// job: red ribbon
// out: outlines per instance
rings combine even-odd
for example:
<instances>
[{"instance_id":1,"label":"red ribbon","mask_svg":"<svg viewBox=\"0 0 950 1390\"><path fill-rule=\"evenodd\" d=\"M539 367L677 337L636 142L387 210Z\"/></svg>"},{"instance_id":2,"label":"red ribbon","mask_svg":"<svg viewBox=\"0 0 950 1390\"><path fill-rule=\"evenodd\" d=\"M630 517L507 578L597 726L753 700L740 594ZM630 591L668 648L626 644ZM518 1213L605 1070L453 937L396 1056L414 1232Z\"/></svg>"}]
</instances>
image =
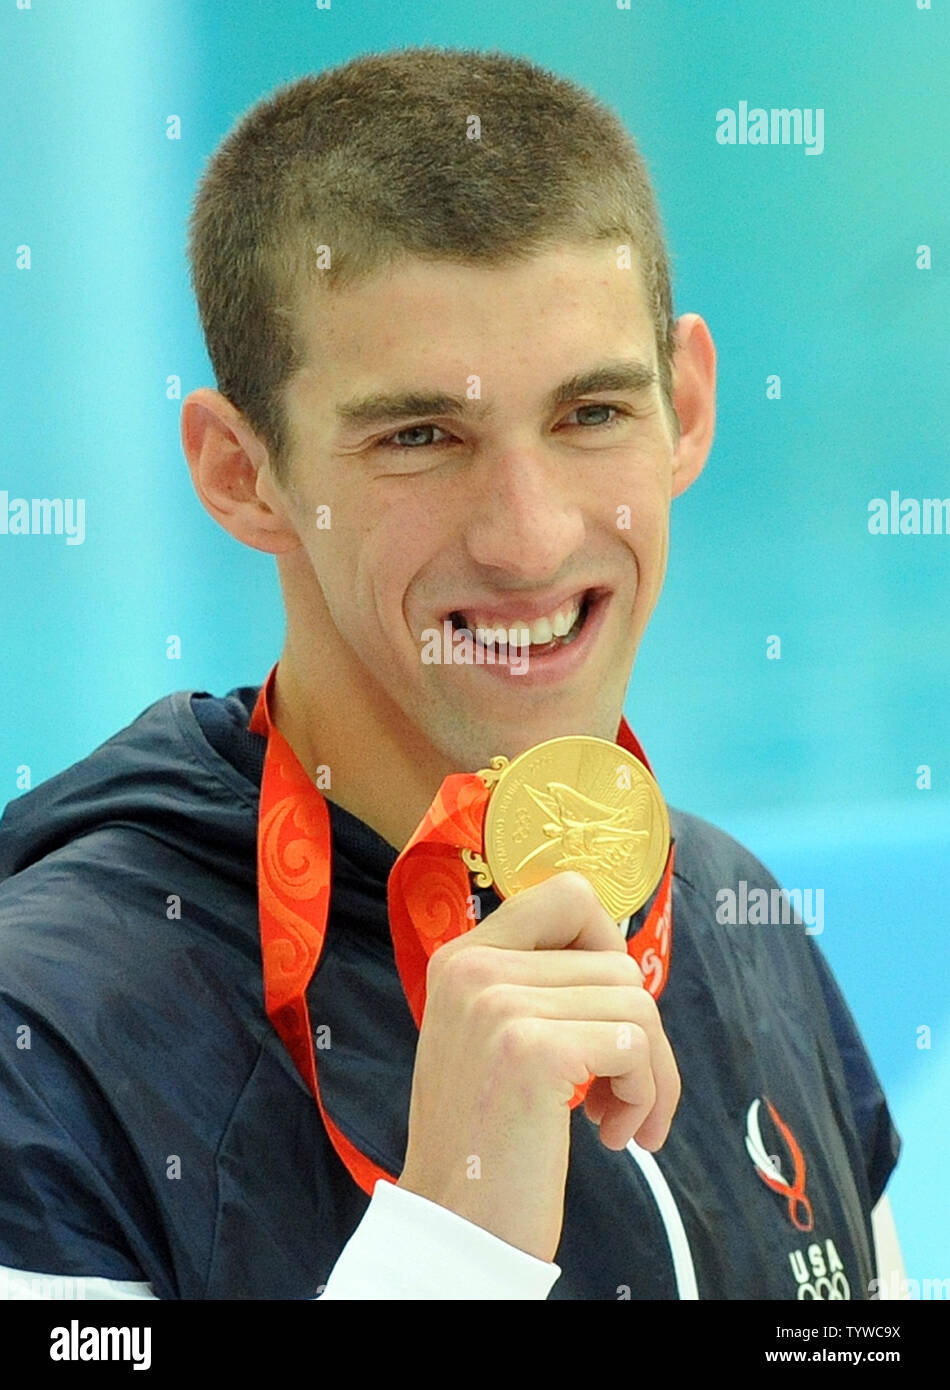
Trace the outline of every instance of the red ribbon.
<instances>
[{"instance_id":1,"label":"red ribbon","mask_svg":"<svg viewBox=\"0 0 950 1390\"><path fill-rule=\"evenodd\" d=\"M258 833L258 893L265 1010L315 1100L333 1146L357 1184L370 1195L378 1179L398 1180L361 1153L332 1121L321 1100L306 992L316 969L325 941L331 889L331 832L327 803L276 726L270 713L277 666L276 662L260 690L248 727L268 740L261 785ZM464 848L482 852L482 825L490 791L476 773L450 775L444 780L429 810L394 864L388 883L389 921L398 973L414 1020L421 1027L424 1007L427 960L440 945L474 926L469 875L459 852ZM626 944L644 975L644 987L658 998L667 980L672 938L672 880L675 846L671 844L659 891L642 927ZM644 752L623 718L616 741L650 769ZM592 1079L576 1088L571 1107L582 1101Z\"/></svg>"}]
</instances>

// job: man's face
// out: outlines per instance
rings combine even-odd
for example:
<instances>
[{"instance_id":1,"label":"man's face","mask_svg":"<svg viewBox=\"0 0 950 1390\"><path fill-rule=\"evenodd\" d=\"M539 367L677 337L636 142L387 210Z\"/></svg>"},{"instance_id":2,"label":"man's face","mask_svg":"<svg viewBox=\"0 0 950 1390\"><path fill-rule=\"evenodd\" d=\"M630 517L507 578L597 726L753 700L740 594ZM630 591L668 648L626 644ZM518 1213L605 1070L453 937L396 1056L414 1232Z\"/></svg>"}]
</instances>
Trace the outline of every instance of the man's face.
<instances>
[{"instance_id":1,"label":"man's face","mask_svg":"<svg viewBox=\"0 0 950 1390\"><path fill-rule=\"evenodd\" d=\"M294 380L286 396L296 445L287 505L346 655L354 700L378 700L377 685L456 768L473 770L500 752L511 757L543 739L579 732L614 739L637 646L660 592L666 565L674 440L656 376L655 342L638 268L618 269L613 246L551 250L522 263L490 267L409 259L347 291L313 291L302 306L310 367ZM531 630L528 651L457 638L471 659L444 662L453 645L444 639L449 624L475 631Z\"/></svg>"}]
</instances>

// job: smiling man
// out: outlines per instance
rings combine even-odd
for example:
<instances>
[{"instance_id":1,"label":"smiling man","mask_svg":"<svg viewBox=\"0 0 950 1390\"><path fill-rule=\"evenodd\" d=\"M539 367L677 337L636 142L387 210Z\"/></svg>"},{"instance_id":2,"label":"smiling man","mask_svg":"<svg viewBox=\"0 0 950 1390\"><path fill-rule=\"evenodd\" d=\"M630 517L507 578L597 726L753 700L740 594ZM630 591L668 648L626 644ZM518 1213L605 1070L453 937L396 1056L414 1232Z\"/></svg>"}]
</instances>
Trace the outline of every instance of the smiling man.
<instances>
[{"instance_id":1,"label":"smiling man","mask_svg":"<svg viewBox=\"0 0 950 1390\"><path fill-rule=\"evenodd\" d=\"M479 770L565 736L592 736L645 760L621 714L634 659L665 579L671 503L704 468L714 433L716 352L697 314L672 317L668 262L647 172L628 133L590 94L526 61L498 54L423 49L365 57L282 89L250 111L213 156L196 197L189 244L195 291L218 387L195 390L183 404L182 439L196 492L210 515L241 543L276 555L288 623L282 652L266 681L218 696L185 690L158 702L75 768L9 805L0 828L0 964L4 974L3 1037L29 1031L28 1050L4 1047L0 1255L9 1288L44 1277L84 1277L101 1296L177 1298L863 1298L900 1262L883 1192L900 1144L870 1061L828 967L800 922L751 928L717 922L718 895L745 883L771 892L775 880L747 850L698 818L671 810L657 878L636 910L611 915L586 875L565 868L503 899L471 856L486 792ZM594 824L574 817L579 792L552 779L536 796L571 865L647 836L626 802Z\"/></svg>"},{"instance_id":2,"label":"smiling man","mask_svg":"<svg viewBox=\"0 0 950 1390\"><path fill-rule=\"evenodd\" d=\"M286 389L294 465L286 490L236 411L214 391L196 391L184 405L184 432L196 487L208 510L240 540L278 553L289 628L275 681L276 720L306 767L330 766L334 797L400 848L417 825L444 776L572 731L614 739L635 653L660 591L666 565L670 500L699 473L712 437L715 353L708 330L696 314L677 325L677 428L660 386L655 332L636 270L619 268L616 242L580 248L558 241L523 261L486 265L405 257L345 292L317 286L304 296L300 317L306 362ZM510 648L527 647L526 670L518 670L499 640L496 663L423 661L425 635L449 622L470 633L504 630Z\"/></svg>"}]
</instances>

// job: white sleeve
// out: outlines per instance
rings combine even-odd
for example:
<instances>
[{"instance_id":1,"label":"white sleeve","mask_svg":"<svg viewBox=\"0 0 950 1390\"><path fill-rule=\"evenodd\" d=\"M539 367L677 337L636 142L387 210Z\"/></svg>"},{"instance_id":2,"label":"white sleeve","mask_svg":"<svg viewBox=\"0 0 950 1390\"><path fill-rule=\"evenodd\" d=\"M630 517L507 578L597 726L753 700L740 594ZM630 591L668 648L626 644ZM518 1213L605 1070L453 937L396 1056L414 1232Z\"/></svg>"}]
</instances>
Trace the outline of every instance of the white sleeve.
<instances>
[{"instance_id":1,"label":"white sleeve","mask_svg":"<svg viewBox=\"0 0 950 1390\"><path fill-rule=\"evenodd\" d=\"M381 1178L376 1184L365 1214L335 1263L320 1298L360 1300L545 1300L562 1269L532 1256L446 1208Z\"/></svg>"},{"instance_id":2,"label":"white sleeve","mask_svg":"<svg viewBox=\"0 0 950 1390\"><path fill-rule=\"evenodd\" d=\"M871 1213L872 1231L874 1238L877 1273L876 1286L880 1300L895 1300L907 1299L909 1282L906 1278L903 1258L892 1209L887 1194L881 1196Z\"/></svg>"},{"instance_id":3,"label":"white sleeve","mask_svg":"<svg viewBox=\"0 0 950 1390\"><path fill-rule=\"evenodd\" d=\"M336 1262L319 1298L346 1300L544 1300L561 1272L560 1266L533 1257L438 1204L382 1179L378 1181L364 1216ZM150 1284L88 1276L67 1276L0 1267L0 1300L64 1299L112 1300L157 1299Z\"/></svg>"}]
</instances>

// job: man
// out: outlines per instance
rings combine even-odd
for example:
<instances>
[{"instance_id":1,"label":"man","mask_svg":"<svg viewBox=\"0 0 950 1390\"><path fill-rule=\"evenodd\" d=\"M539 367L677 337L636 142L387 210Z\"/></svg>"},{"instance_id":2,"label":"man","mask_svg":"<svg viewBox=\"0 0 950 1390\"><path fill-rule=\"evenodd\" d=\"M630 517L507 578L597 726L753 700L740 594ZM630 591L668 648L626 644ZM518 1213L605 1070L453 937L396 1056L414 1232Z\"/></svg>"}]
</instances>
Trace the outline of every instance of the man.
<instances>
[{"instance_id":1,"label":"man","mask_svg":"<svg viewBox=\"0 0 950 1390\"><path fill-rule=\"evenodd\" d=\"M666 874L636 911L612 918L585 875L562 870L502 901L491 884L469 894L470 920L418 955L463 873L454 850L422 887L409 852L446 832L445 788L476 789L475 773L555 738L580 734L634 747L620 719L634 657L665 577L670 504L702 471L714 432L715 346L699 315L672 318L668 263L648 175L628 134L588 93L518 58L427 49L365 57L283 89L248 114L214 155L196 198L189 246L195 290L219 390L195 390L183 404L182 439L198 498L231 536L276 557L288 620L283 651L267 682L223 697L185 691L159 701L89 758L8 806L0 832L3 1082L0 1263L21 1290L41 1276L82 1277L102 1296L176 1298L868 1298L894 1232L882 1193L900 1146L876 1077L830 971L802 926L732 927L715 920L722 888L777 888L764 866L717 829L675 810ZM448 658L432 659L432 633L445 635ZM633 948L651 928L660 955ZM399 913L398 874L415 906Z\"/></svg>"}]
</instances>

